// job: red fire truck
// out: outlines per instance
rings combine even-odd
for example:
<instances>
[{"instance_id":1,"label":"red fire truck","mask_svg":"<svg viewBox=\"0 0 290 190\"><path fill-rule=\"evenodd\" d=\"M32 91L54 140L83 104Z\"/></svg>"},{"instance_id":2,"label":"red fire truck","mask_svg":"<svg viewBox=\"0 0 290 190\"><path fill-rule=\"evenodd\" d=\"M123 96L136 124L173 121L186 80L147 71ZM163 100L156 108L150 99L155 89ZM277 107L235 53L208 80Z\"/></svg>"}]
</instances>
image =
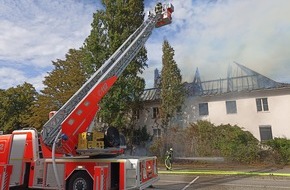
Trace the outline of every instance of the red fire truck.
<instances>
[{"instance_id":1,"label":"red fire truck","mask_svg":"<svg viewBox=\"0 0 290 190\"><path fill-rule=\"evenodd\" d=\"M171 15L174 10L173 4L165 4L157 3L155 9L141 25L92 76L58 111L50 115L50 119L45 123L41 132L39 132L32 128L28 129L16 130L11 134L0 135L0 189L5 190L18 188L19 189L38 188L36 189L97 190L120 189L144 189L158 180L157 165L156 157L136 157L126 156L122 153L124 149L121 136L115 128L110 127L104 132L87 132L99 108L98 104L103 97L146 42L154 28L163 26L171 23Z\"/></svg>"}]
</instances>

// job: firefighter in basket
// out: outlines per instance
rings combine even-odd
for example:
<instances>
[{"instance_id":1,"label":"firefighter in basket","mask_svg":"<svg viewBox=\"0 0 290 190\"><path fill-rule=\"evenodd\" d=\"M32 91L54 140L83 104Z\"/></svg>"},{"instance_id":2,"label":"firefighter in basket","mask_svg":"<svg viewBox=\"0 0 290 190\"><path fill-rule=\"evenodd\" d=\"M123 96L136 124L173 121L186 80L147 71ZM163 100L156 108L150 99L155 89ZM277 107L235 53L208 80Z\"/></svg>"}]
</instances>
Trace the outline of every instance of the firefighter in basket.
<instances>
[{"instance_id":1,"label":"firefighter in basket","mask_svg":"<svg viewBox=\"0 0 290 190\"><path fill-rule=\"evenodd\" d=\"M167 170L172 170L172 166L173 152L173 148L170 148L169 151L166 151L165 166Z\"/></svg>"}]
</instances>

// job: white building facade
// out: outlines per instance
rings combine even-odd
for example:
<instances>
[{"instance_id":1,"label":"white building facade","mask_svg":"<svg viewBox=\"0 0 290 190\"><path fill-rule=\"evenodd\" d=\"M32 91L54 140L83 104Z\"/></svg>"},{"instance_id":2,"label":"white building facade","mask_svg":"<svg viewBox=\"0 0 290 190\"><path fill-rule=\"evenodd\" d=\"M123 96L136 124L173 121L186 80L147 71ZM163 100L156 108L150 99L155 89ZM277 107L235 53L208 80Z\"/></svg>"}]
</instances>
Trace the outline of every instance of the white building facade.
<instances>
[{"instance_id":1,"label":"white building facade","mask_svg":"<svg viewBox=\"0 0 290 190\"><path fill-rule=\"evenodd\" d=\"M262 141L272 139L275 137L290 138L290 85L276 82L239 64L235 63L238 69L240 74L239 76L233 76L228 73L228 77L225 79L206 81L201 81L197 70L195 77L193 82L184 84L188 92L183 105L180 110L172 120L170 124L175 126L186 127L199 120L206 120L216 125L225 124L237 125L243 129L252 133L258 140ZM162 130L161 123L158 117L160 102L160 88L146 89L143 95L144 105L144 109L140 110L139 115L138 125L147 127L148 132L156 137L163 135Z\"/></svg>"}]
</instances>

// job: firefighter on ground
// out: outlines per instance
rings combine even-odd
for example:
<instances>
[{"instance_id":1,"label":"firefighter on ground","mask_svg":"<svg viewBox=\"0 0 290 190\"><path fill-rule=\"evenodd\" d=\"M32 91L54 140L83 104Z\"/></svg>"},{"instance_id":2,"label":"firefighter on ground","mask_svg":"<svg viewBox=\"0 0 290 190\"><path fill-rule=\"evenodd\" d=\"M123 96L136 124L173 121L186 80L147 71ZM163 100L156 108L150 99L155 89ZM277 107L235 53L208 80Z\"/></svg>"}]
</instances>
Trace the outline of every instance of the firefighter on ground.
<instances>
[{"instance_id":1,"label":"firefighter on ground","mask_svg":"<svg viewBox=\"0 0 290 190\"><path fill-rule=\"evenodd\" d=\"M173 148L170 148L169 151L166 151L165 166L167 170L172 170L172 166L173 152Z\"/></svg>"}]
</instances>

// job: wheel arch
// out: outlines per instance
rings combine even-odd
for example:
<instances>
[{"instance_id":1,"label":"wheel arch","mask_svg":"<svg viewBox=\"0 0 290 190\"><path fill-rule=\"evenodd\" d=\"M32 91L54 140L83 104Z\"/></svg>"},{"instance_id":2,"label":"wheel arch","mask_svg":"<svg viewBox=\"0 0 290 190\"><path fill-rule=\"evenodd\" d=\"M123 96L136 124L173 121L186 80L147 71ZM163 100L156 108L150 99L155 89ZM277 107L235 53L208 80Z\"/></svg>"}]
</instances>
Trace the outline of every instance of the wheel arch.
<instances>
[{"instance_id":1,"label":"wheel arch","mask_svg":"<svg viewBox=\"0 0 290 190\"><path fill-rule=\"evenodd\" d=\"M65 181L65 188L66 190L70 190L69 186L70 182L71 179L75 177L73 176L79 175L81 173L84 178L88 177L91 181L93 186L94 180L90 173L87 169L83 168L78 168L74 170L67 176L67 177Z\"/></svg>"}]
</instances>

